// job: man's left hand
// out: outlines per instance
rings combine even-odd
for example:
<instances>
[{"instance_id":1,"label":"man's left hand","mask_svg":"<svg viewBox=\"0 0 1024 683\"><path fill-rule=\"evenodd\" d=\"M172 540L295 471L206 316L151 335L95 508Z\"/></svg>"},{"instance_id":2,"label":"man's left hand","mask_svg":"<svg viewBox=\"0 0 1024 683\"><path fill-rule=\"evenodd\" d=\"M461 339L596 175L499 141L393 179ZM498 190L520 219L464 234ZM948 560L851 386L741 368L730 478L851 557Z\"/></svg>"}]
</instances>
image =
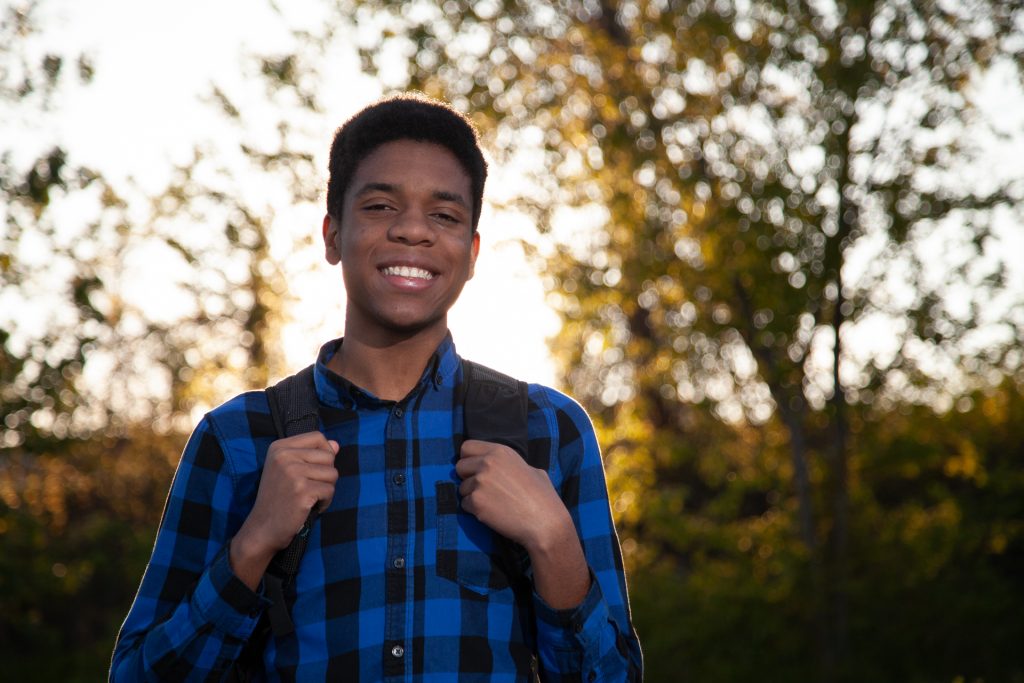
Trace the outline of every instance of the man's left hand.
<instances>
[{"instance_id":1,"label":"man's left hand","mask_svg":"<svg viewBox=\"0 0 1024 683\"><path fill-rule=\"evenodd\" d=\"M543 543L545 539L558 525L571 524L568 512L545 472L531 466L511 448L501 444L475 440L468 440L463 443L456 471L463 480L459 488L462 508L475 516L490 528L529 549Z\"/></svg>"},{"instance_id":2,"label":"man's left hand","mask_svg":"<svg viewBox=\"0 0 1024 683\"><path fill-rule=\"evenodd\" d=\"M545 471L531 466L512 449L504 445L476 440L468 440L463 443L456 471L463 480L459 488L462 508L496 532L523 546L529 554L534 571L535 589L548 604L557 609L574 607L582 601L589 587L589 573L578 535L569 513Z\"/></svg>"}]
</instances>

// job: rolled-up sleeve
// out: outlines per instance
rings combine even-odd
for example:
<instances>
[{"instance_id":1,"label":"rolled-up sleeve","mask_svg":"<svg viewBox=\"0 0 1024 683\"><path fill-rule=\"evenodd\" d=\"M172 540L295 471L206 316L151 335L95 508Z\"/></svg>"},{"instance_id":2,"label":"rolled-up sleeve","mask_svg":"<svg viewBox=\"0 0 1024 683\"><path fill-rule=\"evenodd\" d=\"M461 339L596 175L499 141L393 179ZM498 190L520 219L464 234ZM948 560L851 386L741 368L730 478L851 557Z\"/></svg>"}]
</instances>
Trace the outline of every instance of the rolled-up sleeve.
<instances>
[{"instance_id":1,"label":"rolled-up sleeve","mask_svg":"<svg viewBox=\"0 0 1024 683\"><path fill-rule=\"evenodd\" d=\"M165 508L150 561L133 604L119 634L110 669L110 681L175 680L206 680L231 666L270 601L248 588L232 572L228 556L228 544L240 521L232 512L236 479L209 416L202 421L189 440L178 467Z\"/></svg>"},{"instance_id":2,"label":"rolled-up sleeve","mask_svg":"<svg viewBox=\"0 0 1024 683\"><path fill-rule=\"evenodd\" d=\"M583 409L574 400L548 389L543 395L552 412L548 417L558 437L554 445L553 477L559 481L559 492L574 521L591 574L591 586L581 604L569 610L554 610L535 594L534 599L542 680L547 681L640 681L642 677L642 658L639 641L631 624L625 578L620 549L611 514L603 465L592 423Z\"/></svg>"}]
</instances>

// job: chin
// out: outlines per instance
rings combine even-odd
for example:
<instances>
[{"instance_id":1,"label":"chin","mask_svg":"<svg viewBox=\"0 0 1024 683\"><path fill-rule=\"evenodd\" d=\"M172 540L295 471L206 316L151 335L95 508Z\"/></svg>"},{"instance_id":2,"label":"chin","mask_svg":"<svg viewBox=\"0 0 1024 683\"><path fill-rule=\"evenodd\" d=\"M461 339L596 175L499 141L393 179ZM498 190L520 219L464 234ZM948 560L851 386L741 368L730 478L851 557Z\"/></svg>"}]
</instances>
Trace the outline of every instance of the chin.
<instances>
[{"instance_id":1,"label":"chin","mask_svg":"<svg viewBox=\"0 0 1024 683\"><path fill-rule=\"evenodd\" d=\"M447 329L447 322L445 316L426 319L419 317L407 317L398 316L381 321L382 327L396 334L406 337L411 337L429 330L437 328Z\"/></svg>"}]
</instances>

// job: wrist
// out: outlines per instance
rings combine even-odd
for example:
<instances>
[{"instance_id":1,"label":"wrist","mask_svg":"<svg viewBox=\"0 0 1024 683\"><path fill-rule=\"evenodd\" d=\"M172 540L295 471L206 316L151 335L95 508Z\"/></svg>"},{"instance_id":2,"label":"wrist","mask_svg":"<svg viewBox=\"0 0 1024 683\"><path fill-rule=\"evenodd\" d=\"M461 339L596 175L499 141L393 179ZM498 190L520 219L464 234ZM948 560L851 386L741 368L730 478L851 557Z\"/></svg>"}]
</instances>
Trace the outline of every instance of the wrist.
<instances>
[{"instance_id":1,"label":"wrist","mask_svg":"<svg viewBox=\"0 0 1024 683\"><path fill-rule=\"evenodd\" d=\"M233 573L251 589L256 590L267 568L276 551L262 543L251 534L247 533L244 525L229 543L229 562Z\"/></svg>"},{"instance_id":2,"label":"wrist","mask_svg":"<svg viewBox=\"0 0 1024 683\"><path fill-rule=\"evenodd\" d=\"M563 551L567 545L578 543L575 527L570 516L565 508L560 505L561 509L544 516L543 522L532 527L534 533L523 545L531 557L542 557L555 555Z\"/></svg>"}]
</instances>

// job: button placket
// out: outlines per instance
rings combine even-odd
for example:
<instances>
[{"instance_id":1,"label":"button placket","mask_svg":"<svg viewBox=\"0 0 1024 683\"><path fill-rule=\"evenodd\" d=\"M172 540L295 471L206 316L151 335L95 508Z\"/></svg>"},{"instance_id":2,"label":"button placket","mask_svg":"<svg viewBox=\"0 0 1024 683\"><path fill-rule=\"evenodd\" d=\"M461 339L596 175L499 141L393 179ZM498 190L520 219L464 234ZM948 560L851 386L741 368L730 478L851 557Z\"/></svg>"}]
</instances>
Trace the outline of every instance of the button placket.
<instances>
[{"instance_id":1,"label":"button placket","mask_svg":"<svg viewBox=\"0 0 1024 683\"><path fill-rule=\"evenodd\" d=\"M406 667L404 641L408 636L406 618L406 602L408 598L410 573L403 571L408 551L409 534L412 524L408 518L410 511L410 480L409 460L411 456L406 422L403 418L405 411L402 406L392 405L387 419L385 453L388 530L385 571L385 637L390 643L384 651L385 661L384 674L386 678L402 675Z\"/></svg>"}]
</instances>

